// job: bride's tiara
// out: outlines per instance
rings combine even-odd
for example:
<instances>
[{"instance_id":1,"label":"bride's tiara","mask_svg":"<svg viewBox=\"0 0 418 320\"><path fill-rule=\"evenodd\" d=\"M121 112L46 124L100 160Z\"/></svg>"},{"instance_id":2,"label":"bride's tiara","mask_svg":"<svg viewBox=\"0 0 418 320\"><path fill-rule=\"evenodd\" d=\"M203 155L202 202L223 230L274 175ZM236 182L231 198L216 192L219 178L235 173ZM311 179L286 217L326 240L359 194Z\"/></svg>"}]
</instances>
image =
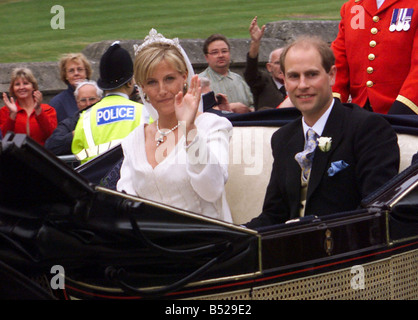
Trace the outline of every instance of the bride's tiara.
<instances>
[{"instance_id":1,"label":"bride's tiara","mask_svg":"<svg viewBox=\"0 0 418 320\"><path fill-rule=\"evenodd\" d=\"M136 55L145 47L153 43L163 43L173 45L179 49L181 52L181 47L178 38L170 39L165 38L162 34L157 32L154 28L152 28L149 33L149 35L145 37L144 42L140 45L134 44L133 46L135 54Z\"/></svg>"}]
</instances>

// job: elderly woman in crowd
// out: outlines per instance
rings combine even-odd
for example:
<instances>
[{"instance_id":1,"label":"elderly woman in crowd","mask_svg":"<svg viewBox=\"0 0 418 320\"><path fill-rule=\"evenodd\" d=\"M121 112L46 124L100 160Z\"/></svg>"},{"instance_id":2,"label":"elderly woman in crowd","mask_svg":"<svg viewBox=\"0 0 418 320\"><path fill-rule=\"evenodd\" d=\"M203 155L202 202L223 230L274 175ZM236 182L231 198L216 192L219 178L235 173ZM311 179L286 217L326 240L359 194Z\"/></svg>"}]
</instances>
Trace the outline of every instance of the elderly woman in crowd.
<instances>
[{"instance_id":1,"label":"elderly woman in crowd","mask_svg":"<svg viewBox=\"0 0 418 320\"><path fill-rule=\"evenodd\" d=\"M195 74L188 58L177 39L167 39L153 29L142 45L136 48L136 56L134 66L134 75L146 108L155 122L148 124L141 123L122 143L124 158L117 186L117 190L207 216L231 222L231 214L226 200L224 187L227 177L230 132L233 125L225 118L209 113L202 113L200 105L201 88L199 79Z\"/></svg>"},{"instance_id":2,"label":"elderly woman in crowd","mask_svg":"<svg viewBox=\"0 0 418 320\"><path fill-rule=\"evenodd\" d=\"M3 93L3 99L6 105L0 109L0 126L3 136L9 131L16 133L24 133L43 146L48 137L52 134L57 125L56 110L47 104L42 104L42 94L38 89L38 84L31 70L26 68L16 68L12 73L9 91L10 97L5 93Z\"/></svg>"},{"instance_id":3,"label":"elderly woman in crowd","mask_svg":"<svg viewBox=\"0 0 418 320\"><path fill-rule=\"evenodd\" d=\"M67 84L68 88L51 99L50 105L56 109L58 122L60 122L66 118L71 117L74 113L78 111L77 103L74 96L74 92L77 85L80 82L90 79L92 74L92 70L89 60L81 53L69 53L62 56L59 63L60 75L61 80Z\"/></svg>"},{"instance_id":4,"label":"elderly woman in crowd","mask_svg":"<svg viewBox=\"0 0 418 320\"><path fill-rule=\"evenodd\" d=\"M71 147L74 135L74 131L82 111L88 109L102 98L103 92L98 86L96 82L92 80L88 80L79 83L76 88L74 94L78 108L78 112L75 112L72 116L67 118L60 122L55 130L45 143L45 148L57 155L72 155Z\"/></svg>"}]
</instances>

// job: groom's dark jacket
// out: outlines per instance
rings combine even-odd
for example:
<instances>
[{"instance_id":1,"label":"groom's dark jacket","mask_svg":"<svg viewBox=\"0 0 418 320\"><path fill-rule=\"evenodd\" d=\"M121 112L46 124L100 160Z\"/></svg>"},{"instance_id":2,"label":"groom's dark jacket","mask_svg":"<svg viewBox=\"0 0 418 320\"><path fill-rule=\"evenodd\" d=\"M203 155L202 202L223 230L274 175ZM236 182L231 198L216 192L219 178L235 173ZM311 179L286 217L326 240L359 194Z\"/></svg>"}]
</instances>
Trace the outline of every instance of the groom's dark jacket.
<instances>
[{"instance_id":1,"label":"groom's dark jacket","mask_svg":"<svg viewBox=\"0 0 418 320\"><path fill-rule=\"evenodd\" d=\"M342 104L336 99L323 131L322 137L332 137L331 149L327 152L323 152L317 147L315 151L307 192L305 215L314 215L318 216L357 209L362 199L377 189L397 174L399 169L400 155L396 133L387 121L380 115L365 110L353 104ZM298 218L300 213L301 171L300 166L294 158L295 154L303 150L305 142L301 117L281 128L272 135L271 144L274 161L272 167L271 177L267 188L262 213L245 225L252 228L282 223L290 219ZM334 175L327 173L332 163L349 165L338 171Z\"/></svg>"}]
</instances>

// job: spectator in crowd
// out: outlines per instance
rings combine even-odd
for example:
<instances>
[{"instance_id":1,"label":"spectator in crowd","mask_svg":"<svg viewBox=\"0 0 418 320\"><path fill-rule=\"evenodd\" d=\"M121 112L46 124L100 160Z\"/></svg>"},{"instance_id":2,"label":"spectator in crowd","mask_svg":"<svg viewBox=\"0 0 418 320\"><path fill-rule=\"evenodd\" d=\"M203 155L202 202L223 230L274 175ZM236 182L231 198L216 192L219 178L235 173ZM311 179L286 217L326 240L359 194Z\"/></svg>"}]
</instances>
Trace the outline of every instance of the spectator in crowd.
<instances>
[{"instance_id":1,"label":"spectator in crowd","mask_svg":"<svg viewBox=\"0 0 418 320\"><path fill-rule=\"evenodd\" d=\"M346 103L350 98L353 103L357 104L366 109L383 114L418 114L418 2L414 0L377 0L363 1L351 0L342 5L338 36L332 44L332 48L336 57L337 76L335 85L333 87L334 96Z\"/></svg>"},{"instance_id":2,"label":"spectator in crowd","mask_svg":"<svg viewBox=\"0 0 418 320\"><path fill-rule=\"evenodd\" d=\"M138 126L141 121L143 105L129 99L135 89L135 82L133 78L133 63L128 51L121 47L117 40L110 46L102 56L100 62L100 77L97 82L100 89L104 91L104 97L97 103L90 108L82 112L76 126L72 143L72 153L76 155L77 159L82 163L92 159L102 153L119 144L123 138L127 136L132 130Z\"/></svg>"},{"instance_id":3,"label":"spectator in crowd","mask_svg":"<svg viewBox=\"0 0 418 320\"><path fill-rule=\"evenodd\" d=\"M252 21L250 25L249 31L251 39L249 51L247 55L247 61L244 73L244 77L252 92L254 99L254 104L255 110L267 108L275 108L282 103L286 96L286 91L284 85L284 79L280 66L280 55L284 48L278 48L272 51L269 56L269 62L265 65L268 73L258 69L258 60L260 44L265 30L265 24L260 28L257 23L257 16Z\"/></svg>"},{"instance_id":4,"label":"spectator in crowd","mask_svg":"<svg viewBox=\"0 0 418 320\"><path fill-rule=\"evenodd\" d=\"M395 132L388 122L380 115L365 110L355 104L343 104L338 100L333 100L332 89L337 71L333 53L326 42L312 37L303 37L290 44L283 52L281 58L281 67L285 77L285 85L292 102L303 116L284 126L274 133L271 140L273 163L270 181L268 185L261 215L247 223L247 227L253 228L280 223L305 216L319 216L333 213L353 210L359 207L361 200L395 176L398 172L400 160L400 153Z\"/></svg>"},{"instance_id":5,"label":"spectator in crowd","mask_svg":"<svg viewBox=\"0 0 418 320\"><path fill-rule=\"evenodd\" d=\"M76 112L71 116L61 121L50 137L45 141L45 148L57 155L72 155L71 147L75 128L82 111L89 108L102 98L103 92L97 85L95 81L91 80L87 80L78 84L74 92L75 99L78 107L78 112Z\"/></svg>"},{"instance_id":6,"label":"spectator in crowd","mask_svg":"<svg viewBox=\"0 0 418 320\"><path fill-rule=\"evenodd\" d=\"M208 78L211 82L211 87L215 94L225 94L227 97L230 105L233 112L240 113L246 113L254 110L253 99L251 91L244 79L238 74L229 70L231 60L230 57L230 44L226 37L220 34L213 34L205 40L203 50L208 66L199 76Z\"/></svg>"},{"instance_id":7,"label":"spectator in crowd","mask_svg":"<svg viewBox=\"0 0 418 320\"><path fill-rule=\"evenodd\" d=\"M70 117L79 110L74 95L74 91L78 83L91 78L92 70L90 63L86 57L81 53L69 53L62 56L59 63L60 75L61 80L67 85L67 89L61 92L50 100L50 104L57 111L57 119L59 123L66 118Z\"/></svg>"},{"instance_id":8,"label":"spectator in crowd","mask_svg":"<svg viewBox=\"0 0 418 320\"><path fill-rule=\"evenodd\" d=\"M41 92L38 89L38 83L31 70L27 68L17 68L12 71L9 91L10 97L5 93L3 93L3 99L6 105L0 109L0 125L3 136L9 131L16 133L24 133L43 146L48 137L52 134L57 125L56 110L47 104L42 104L43 97Z\"/></svg>"},{"instance_id":9,"label":"spectator in crowd","mask_svg":"<svg viewBox=\"0 0 418 320\"><path fill-rule=\"evenodd\" d=\"M199 77L201 83L202 97L203 109L204 111L213 112L219 114L219 112L228 113L232 113L231 107L225 94L221 94L221 93L215 96L214 92L211 88L210 81L207 77Z\"/></svg>"},{"instance_id":10,"label":"spectator in crowd","mask_svg":"<svg viewBox=\"0 0 418 320\"><path fill-rule=\"evenodd\" d=\"M226 200L225 185L227 177L229 149L229 135L233 125L225 118L200 110L201 87L199 78L195 74L187 56L177 39L167 39L152 29L142 45L136 48L136 55L134 68L136 81L140 87L140 92L151 115L155 121L151 124L143 123L128 136L122 143L124 159L120 172L120 179L117 184L117 190L210 217L232 222L231 214Z\"/></svg>"}]
</instances>

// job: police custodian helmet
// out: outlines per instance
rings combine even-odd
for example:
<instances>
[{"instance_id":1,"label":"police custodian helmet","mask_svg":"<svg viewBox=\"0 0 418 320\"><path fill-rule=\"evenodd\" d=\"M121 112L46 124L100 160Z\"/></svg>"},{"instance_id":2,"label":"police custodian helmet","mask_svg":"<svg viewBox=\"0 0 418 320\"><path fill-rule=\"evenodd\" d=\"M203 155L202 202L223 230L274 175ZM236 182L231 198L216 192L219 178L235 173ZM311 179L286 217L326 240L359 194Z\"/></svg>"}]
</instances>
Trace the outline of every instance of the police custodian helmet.
<instances>
[{"instance_id":1,"label":"police custodian helmet","mask_svg":"<svg viewBox=\"0 0 418 320\"><path fill-rule=\"evenodd\" d=\"M133 76L133 63L128 51L121 47L118 40L112 44L102 56L100 62L100 77L97 82L98 86L103 90L112 90L120 87L129 81Z\"/></svg>"}]
</instances>

